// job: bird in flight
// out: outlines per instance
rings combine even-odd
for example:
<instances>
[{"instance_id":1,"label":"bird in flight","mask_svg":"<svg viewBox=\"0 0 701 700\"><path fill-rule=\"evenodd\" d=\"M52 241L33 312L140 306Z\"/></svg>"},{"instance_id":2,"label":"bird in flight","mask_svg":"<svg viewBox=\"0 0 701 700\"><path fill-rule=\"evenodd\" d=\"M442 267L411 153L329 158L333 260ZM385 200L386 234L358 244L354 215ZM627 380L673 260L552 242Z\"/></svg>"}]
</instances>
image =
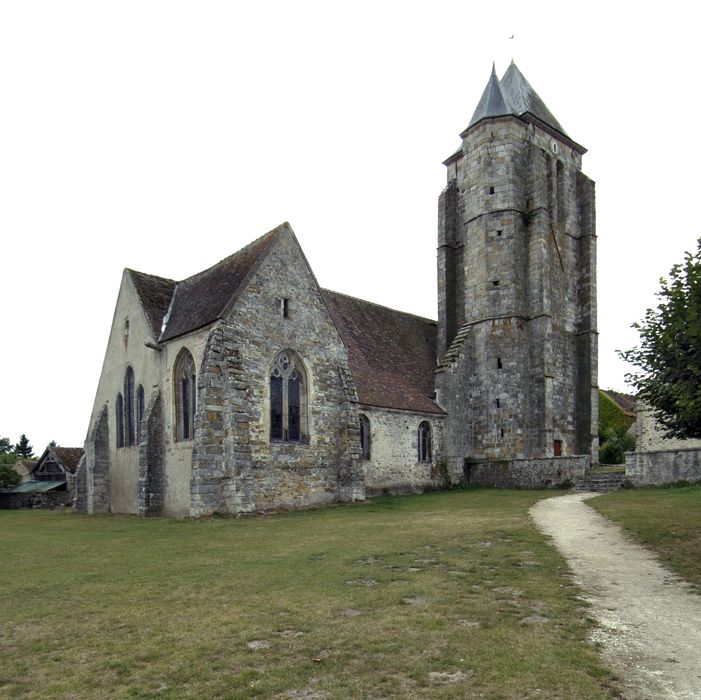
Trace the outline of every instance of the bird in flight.
<instances>
[{"instance_id":1,"label":"bird in flight","mask_svg":"<svg viewBox=\"0 0 701 700\"><path fill-rule=\"evenodd\" d=\"M515 35L516 34L512 34L509 38L509 39L513 39Z\"/></svg>"}]
</instances>

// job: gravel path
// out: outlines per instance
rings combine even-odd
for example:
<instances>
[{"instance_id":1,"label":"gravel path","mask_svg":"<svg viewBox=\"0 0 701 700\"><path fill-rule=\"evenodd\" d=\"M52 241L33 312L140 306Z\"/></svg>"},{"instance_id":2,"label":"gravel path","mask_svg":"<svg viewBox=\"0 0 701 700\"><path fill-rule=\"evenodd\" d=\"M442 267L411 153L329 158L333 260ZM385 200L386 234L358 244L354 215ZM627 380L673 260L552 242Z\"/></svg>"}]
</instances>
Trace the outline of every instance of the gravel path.
<instances>
[{"instance_id":1,"label":"gravel path","mask_svg":"<svg viewBox=\"0 0 701 700\"><path fill-rule=\"evenodd\" d=\"M602 643L603 654L620 679L626 699L701 699L701 598L677 577L663 568L648 550L627 538L623 531L587 506L583 501L598 494L579 493L539 501L530 511L539 529L549 536L566 559L587 600L592 605L591 614L599 623L592 640Z\"/></svg>"}]
</instances>

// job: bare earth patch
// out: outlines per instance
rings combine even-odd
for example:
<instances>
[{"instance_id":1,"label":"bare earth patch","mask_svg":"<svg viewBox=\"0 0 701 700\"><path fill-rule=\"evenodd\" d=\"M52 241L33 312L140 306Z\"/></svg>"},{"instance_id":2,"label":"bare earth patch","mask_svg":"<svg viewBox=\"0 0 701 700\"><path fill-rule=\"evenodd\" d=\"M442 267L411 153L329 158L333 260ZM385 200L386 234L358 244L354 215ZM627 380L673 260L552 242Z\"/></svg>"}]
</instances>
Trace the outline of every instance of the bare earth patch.
<instances>
[{"instance_id":1,"label":"bare earth patch","mask_svg":"<svg viewBox=\"0 0 701 700\"><path fill-rule=\"evenodd\" d=\"M531 508L531 514L539 528L553 539L556 546L566 558L578 584L585 592L599 626L594 632L593 641L601 643L604 655L623 681L625 698L640 700L670 698L701 699L701 664L698 659L701 646L701 596L694 594L688 585L662 567L648 550L628 539L621 529L608 521L583 502L597 494L583 493L558 497L540 501Z\"/></svg>"}]
</instances>

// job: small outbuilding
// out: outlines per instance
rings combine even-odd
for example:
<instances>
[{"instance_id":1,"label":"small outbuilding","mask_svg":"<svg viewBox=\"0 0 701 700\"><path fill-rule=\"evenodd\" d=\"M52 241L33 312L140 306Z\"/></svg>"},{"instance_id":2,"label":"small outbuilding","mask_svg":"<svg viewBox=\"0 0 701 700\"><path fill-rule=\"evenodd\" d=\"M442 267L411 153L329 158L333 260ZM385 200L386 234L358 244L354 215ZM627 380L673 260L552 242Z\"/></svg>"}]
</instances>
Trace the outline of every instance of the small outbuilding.
<instances>
[{"instance_id":1,"label":"small outbuilding","mask_svg":"<svg viewBox=\"0 0 701 700\"><path fill-rule=\"evenodd\" d=\"M79 462L83 454L83 448L48 446L30 472L30 479L18 485L14 490L3 493L0 502L0 507L11 508L53 507L72 504L74 488L74 475Z\"/></svg>"}]
</instances>

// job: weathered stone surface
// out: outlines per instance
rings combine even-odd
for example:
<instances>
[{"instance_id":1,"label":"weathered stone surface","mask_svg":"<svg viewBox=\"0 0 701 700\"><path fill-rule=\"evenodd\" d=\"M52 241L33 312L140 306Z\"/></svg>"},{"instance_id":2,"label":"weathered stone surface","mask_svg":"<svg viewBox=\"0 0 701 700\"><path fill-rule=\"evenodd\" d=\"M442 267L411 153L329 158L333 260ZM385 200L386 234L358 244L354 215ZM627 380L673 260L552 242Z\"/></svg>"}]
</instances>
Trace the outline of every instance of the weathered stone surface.
<instances>
[{"instance_id":1,"label":"weathered stone surface","mask_svg":"<svg viewBox=\"0 0 701 700\"><path fill-rule=\"evenodd\" d=\"M365 487L367 495L391 495L403 493L418 493L426 490L442 488L446 486L439 469L438 464L442 451L443 429L443 417L432 414L420 414L367 407L361 407L358 412L368 417L370 429L370 459L363 461ZM420 424L425 421L431 425L432 444L431 457L428 461L420 461L418 446L418 429Z\"/></svg>"},{"instance_id":2,"label":"weathered stone surface","mask_svg":"<svg viewBox=\"0 0 701 700\"><path fill-rule=\"evenodd\" d=\"M464 463L464 483L501 488L531 488L535 489L571 487L578 479L582 478L589 464L589 456L576 456L555 458L516 460L495 460Z\"/></svg>"},{"instance_id":3,"label":"weathered stone surface","mask_svg":"<svg viewBox=\"0 0 701 700\"><path fill-rule=\"evenodd\" d=\"M444 450L454 478L459 478L465 457L477 460L516 460L553 457L556 441L563 456L596 455L597 426L596 269L593 183L581 173L581 155L569 141L515 116L484 120L464 133L461 151L449 161L448 184L439 201L438 274L439 308L439 364L436 381L438 403L445 409Z\"/></svg>"},{"instance_id":4,"label":"weathered stone surface","mask_svg":"<svg viewBox=\"0 0 701 700\"><path fill-rule=\"evenodd\" d=\"M662 485L675 483L683 481L690 482L701 482L701 449L697 448L654 451L642 451L626 453L626 478L633 484L637 486Z\"/></svg>"}]
</instances>

